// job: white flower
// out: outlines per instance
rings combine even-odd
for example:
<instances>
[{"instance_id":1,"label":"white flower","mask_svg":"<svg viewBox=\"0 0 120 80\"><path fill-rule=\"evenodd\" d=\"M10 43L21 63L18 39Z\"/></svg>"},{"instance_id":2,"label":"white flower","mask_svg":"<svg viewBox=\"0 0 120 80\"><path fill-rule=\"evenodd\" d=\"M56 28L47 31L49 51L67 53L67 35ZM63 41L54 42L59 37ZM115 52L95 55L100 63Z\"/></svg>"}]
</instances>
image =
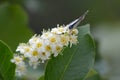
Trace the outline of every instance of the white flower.
<instances>
[{"instance_id":1,"label":"white flower","mask_svg":"<svg viewBox=\"0 0 120 80\"><path fill-rule=\"evenodd\" d=\"M39 55L39 54L38 50L34 49L31 53L32 57L38 57Z\"/></svg>"},{"instance_id":2,"label":"white flower","mask_svg":"<svg viewBox=\"0 0 120 80\"><path fill-rule=\"evenodd\" d=\"M52 48L52 52L54 55L54 57L58 56L58 55L61 51L63 49L63 45L57 44L58 45L53 45Z\"/></svg>"},{"instance_id":3,"label":"white flower","mask_svg":"<svg viewBox=\"0 0 120 80\"><path fill-rule=\"evenodd\" d=\"M63 46L68 46L69 42L69 36L64 34L65 35L60 35L60 44L65 45Z\"/></svg>"},{"instance_id":4,"label":"white flower","mask_svg":"<svg viewBox=\"0 0 120 80\"><path fill-rule=\"evenodd\" d=\"M50 44L55 44L58 43L56 42L60 40L59 39L58 35L54 34L52 34L52 36L48 38Z\"/></svg>"},{"instance_id":5,"label":"white flower","mask_svg":"<svg viewBox=\"0 0 120 80\"><path fill-rule=\"evenodd\" d=\"M57 57L63 49L63 48L68 46L70 43L70 48L72 45L73 44L77 44L78 42L77 38L78 30L76 29L69 29L69 26L59 26L58 24L57 28L55 28L51 29L51 32L50 29L47 31L43 30L41 37L40 35L36 35L36 34L31 38L30 39L28 42L29 43L23 43L19 44L19 45L16 50L17 53L18 51L18 55L14 55L14 57L15 58L11 59L11 62L16 64L16 73L19 77L20 76L24 75L26 71L26 67L24 61L24 60L28 60L30 66L32 66L35 70L40 63L44 63L45 61L50 59L51 55L54 55L52 56Z\"/></svg>"},{"instance_id":6,"label":"white flower","mask_svg":"<svg viewBox=\"0 0 120 80\"><path fill-rule=\"evenodd\" d=\"M11 59L11 62L16 64L17 65L23 65L24 64L23 59L23 57L22 56L14 55L14 57L15 58Z\"/></svg>"},{"instance_id":7,"label":"white flower","mask_svg":"<svg viewBox=\"0 0 120 80\"><path fill-rule=\"evenodd\" d=\"M53 35L50 31L47 31L47 32L43 30L41 37L43 39L47 39Z\"/></svg>"},{"instance_id":8,"label":"white flower","mask_svg":"<svg viewBox=\"0 0 120 80\"><path fill-rule=\"evenodd\" d=\"M36 43L36 48L39 49L44 45L42 44L44 44L42 39L38 39L38 41Z\"/></svg>"},{"instance_id":9,"label":"white flower","mask_svg":"<svg viewBox=\"0 0 120 80\"><path fill-rule=\"evenodd\" d=\"M32 44L31 45L32 48L34 49L38 49L42 48L43 44L44 46L44 41L40 38L39 38L36 40L37 41Z\"/></svg>"},{"instance_id":10,"label":"white flower","mask_svg":"<svg viewBox=\"0 0 120 80\"><path fill-rule=\"evenodd\" d=\"M37 67L40 63L39 59L35 57L31 57L29 60L29 64L31 67L32 65L35 70Z\"/></svg>"},{"instance_id":11,"label":"white flower","mask_svg":"<svg viewBox=\"0 0 120 80\"><path fill-rule=\"evenodd\" d=\"M40 37L40 35L37 36L36 33L29 41L30 46L31 45L35 43L36 43L36 42Z\"/></svg>"},{"instance_id":12,"label":"white flower","mask_svg":"<svg viewBox=\"0 0 120 80\"><path fill-rule=\"evenodd\" d=\"M43 64L44 62L44 61L49 59L51 54L50 52L41 52L39 55L42 62Z\"/></svg>"},{"instance_id":13,"label":"white flower","mask_svg":"<svg viewBox=\"0 0 120 80\"><path fill-rule=\"evenodd\" d=\"M24 54L25 57L30 57L31 56L30 52L31 54L32 49L30 45L23 43L19 44L19 45L16 50L18 52L19 50L20 54Z\"/></svg>"},{"instance_id":14,"label":"white flower","mask_svg":"<svg viewBox=\"0 0 120 80\"><path fill-rule=\"evenodd\" d=\"M24 63L23 65L16 66L16 71L15 69L16 75L17 76L21 76L25 75L26 71L26 67Z\"/></svg>"},{"instance_id":15,"label":"white flower","mask_svg":"<svg viewBox=\"0 0 120 80\"><path fill-rule=\"evenodd\" d=\"M78 34L78 30L76 29L72 29L71 32L72 35L77 35Z\"/></svg>"},{"instance_id":16,"label":"white flower","mask_svg":"<svg viewBox=\"0 0 120 80\"><path fill-rule=\"evenodd\" d=\"M44 48L45 48L45 52L51 52L52 50L51 46L49 45L45 45Z\"/></svg>"},{"instance_id":17,"label":"white flower","mask_svg":"<svg viewBox=\"0 0 120 80\"><path fill-rule=\"evenodd\" d=\"M77 37L79 36L71 35L70 36L70 40L69 38L70 42L70 46L71 48L72 44L75 44L75 46L78 42Z\"/></svg>"},{"instance_id":18,"label":"white flower","mask_svg":"<svg viewBox=\"0 0 120 80\"><path fill-rule=\"evenodd\" d=\"M60 26L56 27L58 28L53 28L51 31L52 33L57 34L61 34L66 33L66 32L68 28L63 26L58 27Z\"/></svg>"},{"instance_id":19,"label":"white flower","mask_svg":"<svg viewBox=\"0 0 120 80\"><path fill-rule=\"evenodd\" d=\"M24 53L25 52L24 47L27 45L24 43L20 43L16 50L18 52L19 50L20 53Z\"/></svg>"}]
</instances>

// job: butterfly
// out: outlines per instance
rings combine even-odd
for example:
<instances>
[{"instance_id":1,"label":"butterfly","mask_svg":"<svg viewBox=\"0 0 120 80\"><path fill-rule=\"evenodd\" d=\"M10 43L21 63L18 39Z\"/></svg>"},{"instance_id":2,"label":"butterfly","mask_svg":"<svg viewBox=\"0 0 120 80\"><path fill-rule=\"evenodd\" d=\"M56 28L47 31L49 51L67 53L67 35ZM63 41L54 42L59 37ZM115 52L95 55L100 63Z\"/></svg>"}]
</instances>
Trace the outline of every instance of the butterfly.
<instances>
[{"instance_id":1,"label":"butterfly","mask_svg":"<svg viewBox=\"0 0 120 80\"><path fill-rule=\"evenodd\" d=\"M70 30L78 26L83 19L84 21L85 16L88 14L89 10L87 10L84 14L77 19L66 25Z\"/></svg>"}]
</instances>

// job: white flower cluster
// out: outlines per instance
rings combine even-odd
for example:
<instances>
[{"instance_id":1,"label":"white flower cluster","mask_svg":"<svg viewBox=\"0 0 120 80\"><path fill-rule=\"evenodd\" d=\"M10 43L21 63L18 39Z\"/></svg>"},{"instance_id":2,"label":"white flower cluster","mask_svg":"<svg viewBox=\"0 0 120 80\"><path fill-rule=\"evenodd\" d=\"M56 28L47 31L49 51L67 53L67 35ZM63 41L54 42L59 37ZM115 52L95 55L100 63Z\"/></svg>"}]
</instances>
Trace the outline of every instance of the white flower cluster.
<instances>
[{"instance_id":1,"label":"white flower cluster","mask_svg":"<svg viewBox=\"0 0 120 80\"><path fill-rule=\"evenodd\" d=\"M67 47L68 45L72 46L72 44L76 44L78 43L77 38L78 31L77 29L73 29L69 30L70 29L66 26L60 26L58 25L57 27L47 31L43 30L43 31L42 35L35 35L27 42L29 43L20 43L16 50L16 52L19 54L15 54L13 59L11 59L11 62L16 64L16 71L17 75L22 76L20 75L24 75L26 70L26 66L24 61L26 60L26 61L28 60L29 61L29 65L33 67L34 68L36 68L40 63L44 63L46 60L50 59L51 55L55 56L54 57L58 56L58 55L64 47Z\"/></svg>"}]
</instances>

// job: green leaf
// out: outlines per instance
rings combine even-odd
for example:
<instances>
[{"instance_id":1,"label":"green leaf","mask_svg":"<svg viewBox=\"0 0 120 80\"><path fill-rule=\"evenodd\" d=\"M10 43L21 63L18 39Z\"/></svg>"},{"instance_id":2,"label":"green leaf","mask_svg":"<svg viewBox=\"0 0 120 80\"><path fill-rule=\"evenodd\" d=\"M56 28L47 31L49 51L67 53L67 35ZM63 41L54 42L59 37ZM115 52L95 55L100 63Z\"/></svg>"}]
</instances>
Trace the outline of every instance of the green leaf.
<instances>
[{"instance_id":1,"label":"green leaf","mask_svg":"<svg viewBox=\"0 0 120 80\"><path fill-rule=\"evenodd\" d=\"M108 79L103 79L96 71L92 69L87 75L85 80L106 80Z\"/></svg>"},{"instance_id":2,"label":"green leaf","mask_svg":"<svg viewBox=\"0 0 120 80\"><path fill-rule=\"evenodd\" d=\"M97 74L99 74L93 69L91 70L90 70L86 77L87 78L88 78Z\"/></svg>"},{"instance_id":3,"label":"green leaf","mask_svg":"<svg viewBox=\"0 0 120 80\"><path fill-rule=\"evenodd\" d=\"M84 80L103 80L100 76L95 70L91 70L86 77L86 79Z\"/></svg>"},{"instance_id":4,"label":"green leaf","mask_svg":"<svg viewBox=\"0 0 120 80\"><path fill-rule=\"evenodd\" d=\"M73 45L70 49L70 47L65 48L62 54L64 55L59 55L58 57L54 57L48 61L48 63L46 67L45 76L45 80L83 80L88 73L91 69L93 67L94 61L94 55L95 57L94 51L95 49L93 40L89 34L90 33L89 26L90 25L86 25L84 26L78 27L79 32L78 37L79 43L77 45Z\"/></svg>"},{"instance_id":5,"label":"green leaf","mask_svg":"<svg viewBox=\"0 0 120 80\"><path fill-rule=\"evenodd\" d=\"M0 41L0 80L14 80L15 70L15 65L14 64L10 62L10 60L13 56L13 53L12 52L6 44L2 41Z\"/></svg>"},{"instance_id":6,"label":"green leaf","mask_svg":"<svg viewBox=\"0 0 120 80\"><path fill-rule=\"evenodd\" d=\"M25 42L32 36L32 32L31 31L28 27L28 19L27 15L20 5L7 3L4 3L0 5L0 40L2 40L6 42L11 48L14 52L16 48L20 42Z\"/></svg>"},{"instance_id":7,"label":"green leaf","mask_svg":"<svg viewBox=\"0 0 120 80\"><path fill-rule=\"evenodd\" d=\"M40 77L39 80L44 80L44 75Z\"/></svg>"},{"instance_id":8,"label":"green leaf","mask_svg":"<svg viewBox=\"0 0 120 80\"><path fill-rule=\"evenodd\" d=\"M92 76L87 78L87 79L84 80L104 80L97 74L96 74Z\"/></svg>"}]
</instances>

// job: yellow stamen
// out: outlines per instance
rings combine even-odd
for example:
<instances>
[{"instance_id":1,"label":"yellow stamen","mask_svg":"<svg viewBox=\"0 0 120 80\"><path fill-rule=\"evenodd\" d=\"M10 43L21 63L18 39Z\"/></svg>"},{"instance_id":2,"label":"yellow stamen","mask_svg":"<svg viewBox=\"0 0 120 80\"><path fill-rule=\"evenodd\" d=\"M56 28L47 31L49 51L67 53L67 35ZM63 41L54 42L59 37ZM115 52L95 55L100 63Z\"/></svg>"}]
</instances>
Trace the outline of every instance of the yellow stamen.
<instances>
[{"instance_id":1,"label":"yellow stamen","mask_svg":"<svg viewBox=\"0 0 120 80\"><path fill-rule=\"evenodd\" d=\"M38 54L38 52L37 51L33 51L32 54L33 56L37 56Z\"/></svg>"},{"instance_id":2,"label":"yellow stamen","mask_svg":"<svg viewBox=\"0 0 120 80\"><path fill-rule=\"evenodd\" d=\"M67 43L66 37L61 37L61 41L63 44Z\"/></svg>"},{"instance_id":3,"label":"yellow stamen","mask_svg":"<svg viewBox=\"0 0 120 80\"><path fill-rule=\"evenodd\" d=\"M20 58L15 58L16 62L20 62L21 61Z\"/></svg>"},{"instance_id":4,"label":"yellow stamen","mask_svg":"<svg viewBox=\"0 0 120 80\"><path fill-rule=\"evenodd\" d=\"M54 43L55 41L56 43L56 38L54 37L53 36L50 40L50 42Z\"/></svg>"},{"instance_id":5,"label":"yellow stamen","mask_svg":"<svg viewBox=\"0 0 120 80\"><path fill-rule=\"evenodd\" d=\"M42 43L37 43L37 48L40 48L42 45Z\"/></svg>"},{"instance_id":6,"label":"yellow stamen","mask_svg":"<svg viewBox=\"0 0 120 80\"><path fill-rule=\"evenodd\" d=\"M46 53L44 52L41 53L43 54L41 55L46 56Z\"/></svg>"},{"instance_id":7,"label":"yellow stamen","mask_svg":"<svg viewBox=\"0 0 120 80\"><path fill-rule=\"evenodd\" d=\"M25 48L25 51L28 52L31 50L29 48Z\"/></svg>"},{"instance_id":8,"label":"yellow stamen","mask_svg":"<svg viewBox=\"0 0 120 80\"><path fill-rule=\"evenodd\" d=\"M48 44L46 47L46 51L51 51L51 48Z\"/></svg>"},{"instance_id":9,"label":"yellow stamen","mask_svg":"<svg viewBox=\"0 0 120 80\"><path fill-rule=\"evenodd\" d=\"M59 51L57 52L61 51L61 47L60 46L56 46L56 51Z\"/></svg>"}]
</instances>

